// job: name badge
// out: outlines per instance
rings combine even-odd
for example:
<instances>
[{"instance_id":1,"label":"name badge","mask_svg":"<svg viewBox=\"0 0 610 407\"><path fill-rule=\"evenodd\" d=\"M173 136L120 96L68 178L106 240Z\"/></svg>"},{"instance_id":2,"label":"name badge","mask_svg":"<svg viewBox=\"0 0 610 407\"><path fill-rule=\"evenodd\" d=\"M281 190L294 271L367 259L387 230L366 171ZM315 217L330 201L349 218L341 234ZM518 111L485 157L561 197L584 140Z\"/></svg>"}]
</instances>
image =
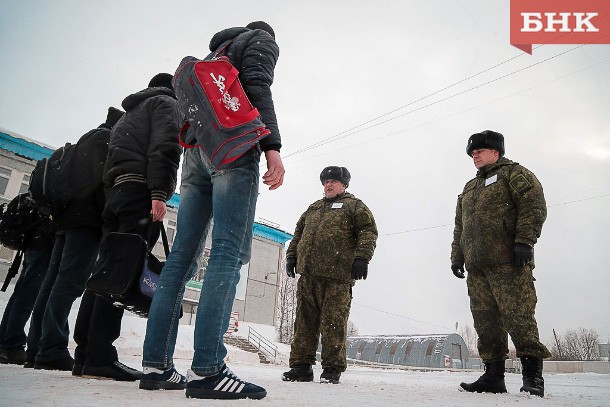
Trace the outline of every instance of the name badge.
<instances>
[{"instance_id":1,"label":"name badge","mask_svg":"<svg viewBox=\"0 0 610 407\"><path fill-rule=\"evenodd\" d=\"M496 182L497 180L497 174L490 177L485 180L485 186L487 186Z\"/></svg>"},{"instance_id":2,"label":"name badge","mask_svg":"<svg viewBox=\"0 0 610 407\"><path fill-rule=\"evenodd\" d=\"M343 204L342 202L336 202L331 205L331 208L335 209L342 208Z\"/></svg>"}]
</instances>

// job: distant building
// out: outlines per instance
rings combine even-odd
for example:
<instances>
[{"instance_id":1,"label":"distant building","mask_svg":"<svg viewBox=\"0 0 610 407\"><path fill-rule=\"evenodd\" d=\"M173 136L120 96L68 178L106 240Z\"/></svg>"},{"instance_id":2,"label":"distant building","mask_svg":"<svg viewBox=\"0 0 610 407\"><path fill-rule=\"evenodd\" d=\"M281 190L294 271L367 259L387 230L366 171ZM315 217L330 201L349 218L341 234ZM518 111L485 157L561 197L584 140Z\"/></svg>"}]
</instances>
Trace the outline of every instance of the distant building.
<instances>
[{"instance_id":1,"label":"distant building","mask_svg":"<svg viewBox=\"0 0 610 407\"><path fill-rule=\"evenodd\" d=\"M445 368L470 368L469 354L466 343L459 334L434 334L432 335L396 335L366 336L355 336L347 338L347 355L349 359L386 364L400 365L416 367Z\"/></svg>"},{"instance_id":2,"label":"distant building","mask_svg":"<svg viewBox=\"0 0 610 407\"><path fill-rule=\"evenodd\" d=\"M270 325L275 325L279 290L280 268L285 243L292 238L290 234L279 229L277 225L267 221L262 221L254 223L252 254L250 262L242 267L241 275L233 310L239 312L239 320ZM29 177L38 160L50 156L56 148L0 128L0 204L7 203L18 194L28 191ZM209 235L205 247L204 258L201 259L199 272L187 285L185 295L183 323L194 323L201 283L211 246L211 241ZM168 210L163 222L167 232L170 248L175 236L178 208L180 201L180 195L175 193L168 202ZM14 251L0 245L0 285L4 280L8 269L15 255ZM160 259L165 259L162 243L158 241L152 252Z\"/></svg>"}]
</instances>

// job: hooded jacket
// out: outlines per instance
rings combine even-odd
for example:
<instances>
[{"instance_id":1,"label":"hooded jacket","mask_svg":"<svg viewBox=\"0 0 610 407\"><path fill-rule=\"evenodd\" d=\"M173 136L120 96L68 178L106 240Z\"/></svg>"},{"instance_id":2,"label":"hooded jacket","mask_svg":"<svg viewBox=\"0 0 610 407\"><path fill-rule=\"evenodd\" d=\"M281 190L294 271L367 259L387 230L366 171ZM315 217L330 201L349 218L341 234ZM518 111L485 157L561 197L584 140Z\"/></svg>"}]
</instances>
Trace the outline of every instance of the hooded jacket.
<instances>
[{"instance_id":1,"label":"hooded jacket","mask_svg":"<svg viewBox=\"0 0 610 407\"><path fill-rule=\"evenodd\" d=\"M451 256L451 262L464 261L467 269L513 263L513 248L516 243L524 243L533 247L540 236L547 212L542 186L534 174L524 167L506 158L502 157L495 163L486 166L478 170L476 177L466 184L462 193L458 196Z\"/></svg>"},{"instance_id":2,"label":"hooded jacket","mask_svg":"<svg viewBox=\"0 0 610 407\"><path fill-rule=\"evenodd\" d=\"M124 99L122 105L126 112L113 128L110 138L108 156L106 161L104 181L105 187L112 187L117 177L124 175L136 175L145 180L151 193L151 199L166 201L173 195L177 181L177 172L181 152L181 148L178 143L178 136L180 124L180 116L175 96L172 90L162 87L151 87L131 95Z\"/></svg>"},{"instance_id":3,"label":"hooded jacket","mask_svg":"<svg viewBox=\"0 0 610 407\"><path fill-rule=\"evenodd\" d=\"M243 27L235 27L226 29L217 33L212 37L209 47L210 51L216 52L229 41L233 40L224 51L223 55L227 56L232 64L239 72L239 79L252 105L257 108L266 127L272 132L259 142L262 150L281 150L281 140L270 87L273 83L275 66L279 55L279 47L271 35L265 31L260 29L253 30Z\"/></svg>"},{"instance_id":4,"label":"hooded jacket","mask_svg":"<svg viewBox=\"0 0 610 407\"><path fill-rule=\"evenodd\" d=\"M300 218L296 227L293 238L288 248L286 256L297 258L296 273L352 282L351 267L356 256L370 261L375 250L378 233L373 215L366 205L350 193L345 192L333 198L324 198L313 203Z\"/></svg>"}]
</instances>

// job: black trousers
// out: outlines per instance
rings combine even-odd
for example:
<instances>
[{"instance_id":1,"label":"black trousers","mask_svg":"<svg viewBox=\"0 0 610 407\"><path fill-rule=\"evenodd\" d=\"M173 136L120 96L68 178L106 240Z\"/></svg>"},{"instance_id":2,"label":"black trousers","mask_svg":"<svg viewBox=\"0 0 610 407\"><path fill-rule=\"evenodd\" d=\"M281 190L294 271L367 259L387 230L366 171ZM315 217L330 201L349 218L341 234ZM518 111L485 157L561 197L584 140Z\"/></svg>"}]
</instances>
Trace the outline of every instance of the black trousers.
<instances>
[{"instance_id":1,"label":"black trousers","mask_svg":"<svg viewBox=\"0 0 610 407\"><path fill-rule=\"evenodd\" d=\"M118 354L113 343L120 335L121 324L124 311L120 308L114 307L111 302L86 290L82 298L74 330L74 339L77 345L75 352L75 364L84 364L94 366L102 366L118 360ZM146 184L137 182L125 182L106 190L106 202L103 214L104 224L103 229L104 237L110 232L121 232L138 234L148 241L151 248L158 239L160 228L151 224L151 196Z\"/></svg>"}]
</instances>

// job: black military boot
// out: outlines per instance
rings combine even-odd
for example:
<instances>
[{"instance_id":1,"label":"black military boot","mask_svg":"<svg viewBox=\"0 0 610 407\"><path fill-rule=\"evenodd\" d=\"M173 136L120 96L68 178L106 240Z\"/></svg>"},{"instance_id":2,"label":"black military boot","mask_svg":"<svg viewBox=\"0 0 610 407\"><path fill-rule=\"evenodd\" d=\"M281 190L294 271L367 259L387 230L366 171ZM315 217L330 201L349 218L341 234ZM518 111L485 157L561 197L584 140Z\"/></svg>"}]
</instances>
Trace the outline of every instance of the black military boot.
<instances>
[{"instance_id":1,"label":"black military boot","mask_svg":"<svg viewBox=\"0 0 610 407\"><path fill-rule=\"evenodd\" d=\"M542 376L543 364L543 359L538 357L527 356L525 357L521 357L523 381L523 385L520 389L521 392L525 392L537 396L544 397L544 380Z\"/></svg>"},{"instance_id":2,"label":"black military boot","mask_svg":"<svg viewBox=\"0 0 610 407\"><path fill-rule=\"evenodd\" d=\"M299 364L301 365L296 365L292 367L289 371L282 373L282 379L284 381L309 382L313 381L313 373L312 366L308 364Z\"/></svg>"},{"instance_id":3,"label":"black military boot","mask_svg":"<svg viewBox=\"0 0 610 407\"><path fill-rule=\"evenodd\" d=\"M473 383L461 383L460 386L463 391L482 393L480 392L493 393L505 393L507 392L504 379L505 367L505 363L502 359L502 361L491 362L485 363L485 373Z\"/></svg>"},{"instance_id":4,"label":"black military boot","mask_svg":"<svg viewBox=\"0 0 610 407\"><path fill-rule=\"evenodd\" d=\"M327 383L338 384L340 379L341 373L340 371L335 368L331 367L326 367L328 368L324 368L322 373L320 377L320 383Z\"/></svg>"}]
</instances>

